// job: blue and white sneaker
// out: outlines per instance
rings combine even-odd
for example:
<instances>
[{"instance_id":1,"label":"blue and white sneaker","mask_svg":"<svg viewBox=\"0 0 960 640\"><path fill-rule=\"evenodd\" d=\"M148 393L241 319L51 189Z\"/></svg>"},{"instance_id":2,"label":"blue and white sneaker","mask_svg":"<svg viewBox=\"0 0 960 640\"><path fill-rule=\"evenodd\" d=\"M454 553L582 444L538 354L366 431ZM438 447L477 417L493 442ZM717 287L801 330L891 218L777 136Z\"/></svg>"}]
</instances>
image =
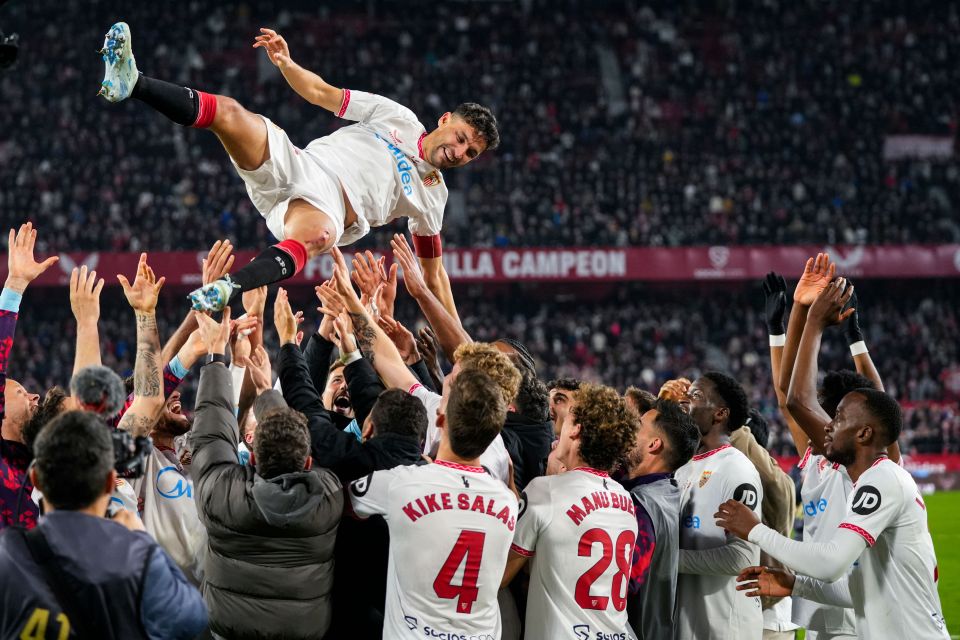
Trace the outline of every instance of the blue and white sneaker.
<instances>
[{"instance_id":1,"label":"blue and white sneaker","mask_svg":"<svg viewBox=\"0 0 960 640\"><path fill-rule=\"evenodd\" d=\"M132 50L132 39L129 26L124 22L118 22L111 26L105 36L103 47L99 52L105 64L105 73L98 95L103 96L107 101L115 103L129 98L139 76Z\"/></svg>"},{"instance_id":2,"label":"blue and white sneaker","mask_svg":"<svg viewBox=\"0 0 960 640\"><path fill-rule=\"evenodd\" d=\"M188 297L194 310L205 312L215 312L220 311L226 307L229 301L234 289L239 287L231 281L228 275L224 279L220 279L206 285L190 293Z\"/></svg>"}]
</instances>

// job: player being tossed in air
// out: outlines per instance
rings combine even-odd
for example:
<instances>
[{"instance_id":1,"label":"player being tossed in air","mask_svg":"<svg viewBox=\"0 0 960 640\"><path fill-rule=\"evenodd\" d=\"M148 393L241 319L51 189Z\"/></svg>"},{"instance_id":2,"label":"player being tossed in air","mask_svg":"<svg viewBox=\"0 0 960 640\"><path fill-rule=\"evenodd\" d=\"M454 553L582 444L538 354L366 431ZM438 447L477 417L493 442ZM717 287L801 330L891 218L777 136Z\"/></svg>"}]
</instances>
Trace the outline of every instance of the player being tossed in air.
<instances>
[{"instance_id":1,"label":"player being tossed in air","mask_svg":"<svg viewBox=\"0 0 960 640\"><path fill-rule=\"evenodd\" d=\"M638 527L634 503L629 493L608 475L621 461L623 454L633 446L638 422L617 392L609 387L582 384L562 426L556 453L558 459L569 471L560 474L535 478L527 486L521 498L521 510L502 586L509 584L528 559L532 559L530 586L526 618L526 640L550 640L570 637L623 639L628 625L627 597Z\"/></svg>"},{"instance_id":2,"label":"player being tossed in air","mask_svg":"<svg viewBox=\"0 0 960 640\"><path fill-rule=\"evenodd\" d=\"M310 258L363 237L370 229L405 215L429 286L452 314L456 312L440 257L440 232L448 191L440 170L462 166L499 144L496 119L487 107L467 102L440 117L437 128L428 133L412 111L382 96L335 87L292 61L285 39L271 29L262 29L253 46L264 50L293 89L307 101L357 123L311 142L304 150L294 146L284 131L265 117L248 111L232 98L182 87L138 73L129 26L119 21L108 30L101 53L107 70L99 93L112 103L135 97L179 125L210 129L220 140L245 183L248 194L278 242L241 269L189 294L195 309L209 311L223 309L232 295L294 276Z\"/></svg>"}]
</instances>

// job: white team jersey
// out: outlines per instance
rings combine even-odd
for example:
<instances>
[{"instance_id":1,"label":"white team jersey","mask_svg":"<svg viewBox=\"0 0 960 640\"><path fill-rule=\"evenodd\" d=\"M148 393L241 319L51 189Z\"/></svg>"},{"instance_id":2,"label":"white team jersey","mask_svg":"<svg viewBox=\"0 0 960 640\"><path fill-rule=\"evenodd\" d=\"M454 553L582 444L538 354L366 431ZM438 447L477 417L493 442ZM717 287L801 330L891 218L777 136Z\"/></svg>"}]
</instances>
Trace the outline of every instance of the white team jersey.
<instances>
[{"instance_id":1,"label":"white team jersey","mask_svg":"<svg viewBox=\"0 0 960 640\"><path fill-rule=\"evenodd\" d=\"M381 226L399 217L408 217L409 230L416 235L428 236L440 233L448 192L442 173L422 158L422 140L428 134L414 113L406 107L379 95L345 89L343 101L337 116L358 122L311 142L304 151L338 177L358 217L357 223L344 231L338 244L345 245L352 243L367 233L371 227Z\"/></svg>"},{"instance_id":2,"label":"white team jersey","mask_svg":"<svg viewBox=\"0 0 960 640\"><path fill-rule=\"evenodd\" d=\"M517 498L504 485L479 468L439 461L428 465L400 467L376 472L351 484L349 494L354 513L361 517L381 514L388 524L390 540L383 638L481 638L493 640L501 638L501 624L497 594L504 572L518 512Z\"/></svg>"},{"instance_id":3,"label":"white team jersey","mask_svg":"<svg viewBox=\"0 0 960 640\"><path fill-rule=\"evenodd\" d=\"M534 478L526 487L521 502L521 514L512 548L516 553L533 558L526 618L526 640L553 640L563 638L599 638L624 640L628 624L626 608L632 557L638 529L634 504L628 492L604 472L585 468L579 468L557 475Z\"/></svg>"},{"instance_id":4,"label":"white team jersey","mask_svg":"<svg viewBox=\"0 0 960 640\"><path fill-rule=\"evenodd\" d=\"M427 411L428 423L424 444L424 453L430 455L440 440L440 430L437 426L437 414L441 401L441 396L417 383L408 392L420 400L424 405ZM500 434L498 434L481 456L479 460L482 466L494 477L500 480L505 484L509 484L510 464L509 453L506 449Z\"/></svg>"},{"instance_id":5,"label":"white team jersey","mask_svg":"<svg viewBox=\"0 0 960 640\"><path fill-rule=\"evenodd\" d=\"M797 468L801 469L801 497L803 512L803 541L825 542L829 540L844 517L852 483L844 466L830 462L822 455L814 455L809 447ZM856 634L853 610L823 604L800 598L793 598L793 621L797 624L811 630L834 635L841 634L852 635Z\"/></svg>"},{"instance_id":6,"label":"white team jersey","mask_svg":"<svg viewBox=\"0 0 960 640\"><path fill-rule=\"evenodd\" d=\"M146 459L144 476L129 481L142 504L141 517L146 530L171 557L189 579L196 584L201 584L207 538L206 529L200 522L194 498L194 484L173 450L154 448Z\"/></svg>"},{"instance_id":7,"label":"white team jersey","mask_svg":"<svg viewBox=\"0 0 960 640\"><path fill-rule=\"evenodd\" d=\"M887 458L882 458L862 475L854 487L848 502L847 511L839 527L859 533L868 545L849 577L850 592L856 615L857 637L873 640L938 640L949 638L937 590L938 568L932 540L928 529L926 508L915 482L908 472Z\"/></svg>"},{"instance_id":8,"label":"white team jersey","mask_svg":"<svg viewBox=\"0 0 960 640\"><path fill-rule=\"evenodd\" d=\"M675 477L681 490L681 510L680 549L705 550L721 547L738 539L716 526L714 516L720 504L730 499L739 500L761 517L762 489L758 471L745 455L730 445L726 445L695 456L675 473ZM713 640L747 640L762 637L763 619L760 598L748 598L735 590L736 575L701 575L680 573L677 584L678 620L678 638L709 638Z\"/></svg>"}]
</instances>

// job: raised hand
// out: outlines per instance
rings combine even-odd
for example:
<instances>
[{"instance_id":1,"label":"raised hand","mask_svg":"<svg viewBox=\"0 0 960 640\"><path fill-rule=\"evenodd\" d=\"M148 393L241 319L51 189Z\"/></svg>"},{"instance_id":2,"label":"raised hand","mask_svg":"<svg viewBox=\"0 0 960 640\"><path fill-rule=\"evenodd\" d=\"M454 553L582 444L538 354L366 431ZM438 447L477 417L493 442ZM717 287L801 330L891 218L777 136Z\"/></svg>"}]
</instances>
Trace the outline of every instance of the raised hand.
<instances>
[{"instance_id":1,"label":"raised hand","mask_svg":"<svg viewBox=\"0 0 960 640\"><path fill-rule=\"evenodd\" d=\"M808 306L812 304L821 291L835 278L836 265L830 261L828 254L820 253L814 258L808 258L803 273L794 292L794 302L800 304Z\"/></svg>"},{"instance_id":2,"label":"raised hand","mask_svg":"<svg viewBox=\"0 0 960 640\"><path fill-rule=\"evenodd\" d=\"M384 316L380 316L377 320L378 324L384 332L396 346L405 364L410 365L415 363L421 358L417 348L417 343L412 333L401 323L392 317Z\"/></svg>"},{"instance_id":3,"label":"raised hand","mask_svg":"<svg viewBox=\"0 0 960 640\"><path fill-rule=\"evenodd\" d=\"M249 290L242 293L242 302L244 310L248 315L263 318L265 310L266 301L268 293L267 286L261 286L261 287Z\"/></svg>"},{"instance_id":4,"label":"raised hand","mask_svg":"<svg viewBox=\"0 0 960 640\"><path fill-rule=\"evenodd\" d=\"M230 240L217 240L213 245L202 262L202 283L206 285L221 278L229 272L234 262L235 258L232 254L233 248Z\"/></svg>"},{"instance_id":5,"label":"raised hand","mask_svg":"<svg viewBox=\"0 0 960 640\"><path fill-rule=\"evenodd\" d=\"M687 393L691 385L691 380L684 378L668 380L661 388L658 394L659 399L660 398L677 402L682 402L686 400Z\"/></svg>"},{"instance_id":6,"label":"raised hand","mask_svg":"<svg viewBox=\"0 0 960 640\"><path fill-rule=\"evenodd\" d=\"M424 294L429 290L426 283L419 263L403 235L395 234L391 244L395 259L403 270L405 286L409 294L415 298Z\"/></svg>"},{"instance_id":7,"label":"raised hand","mask_svg":"<svg viewBox=\"0 0 960 640\"><path fill-rule=\"evenodd\" d=\"M100 295L104 285L104 278L97 279L97 272L92 270L88 272L86 265L79 268L74 268L71 273L70 284L70 303L73 314L78 323L82 321L89 321L96 322L100 316Z\"/></svg>"},{"instance_id":8,"label":"raised hand","mask_svg":"<svg viewBox=\"0 0 960 640\"><path fill-rule=\"evenodd\" d=\"M855 313L856 309L852 307L844 308L851 299L854 293L854 288L852 284L848 284L845 278L840 277L827 285L814 301L808 312L807 322L823 328L841 323Z\"/></svg>"},{"instance_id":9,"label":"raised hand","mask_svg":"<svg viewBox=\"0 0 960 640\"><path fill-rule=\"evenodd\" d=\"M761 566L754 566L744 569L737 577L736 591L746 591L745 597L786 597L792 594L796 579L795 575L783 569Z\"/></svg>"},{"instance_id":10,"label":"raised hand","mask_svg":"<svg viewBox=\"0 0 960 640\"><path fill-rule=\"evenodd\" d=\"M397 292L398 271L399 265L394 262L386 273L382 263L380 266L382 282L376 293L372 302L379 310L382 315L393 317Z\"/></svg>"},{"instance_id":11,"label":"raised hand","mask_svg":"<svg viewBox=\"0 0 960 640\"><path fill-rule=\"evenodd\" d=\"M229 340L231 325L230 317L231 313L230 306L224 308L222 319L219 323L209 316L199 312L194 312L198 323L200 338L203 343L206 347L206 353L224 354L226 350L226 345Z\"/></svg>"},{"instance_id":12,"label":"raised hand","mask_svg":"<svg viewBox=\"0 0 960 640\"><path fill-rule=\"evenodd\" d=\"M355 352L358 348L352 321L348 313L344 311L333 319L334 331L334 341L341 355Z\"/></svg>"},{"instance_id":13,"label":"raised hand","mask_svg":"<svg viewBox=\"0 0 960 640\"><path fill-rule=\"evenodd\" d=\"M281 70L292 63L288 46L284 38L271 29L267 28L260 28L261 35L256 36L253 48L263 48L267 54L271 62Z\"/></svg>"},{"instance_id":14,"label":"raised hand","mask_svg":"<svg viewBox=\"0 0 960 640\"><path fill-rule=\"evenodd\" d=\"M418 333L417 343L418 349L436 386L435 389L441 389L443 382L443 374L439 364L438 355L439 350L436 337L430 326L425 326Z\"/></svg>"},{"instance_id":15,"label":"raised hand","mask_svg":"<svg viewBox=\"0 0 960 640\"><path fill-rule=\"evenodd\" d=\"M351 275L353 281L359 288L362 294L372 298L378 286L386 279L383 269L385 258L376 259L370 250L368 250L364 253L356 253L352 261L353 267L353 271Z\"/></svg>"},{"instance_id":16,"label":"raised hand","mask_svg":"<svg viewBox=\"0 0 960 640\"><path fill-rule=\"evenodd\" d=\"M847 322L844 325L844 330L848 343L851 345L864 340L864 335L859 323L859 307L857 294L853 293L849 300L847 307L843 312L853 310L852 314L849 314Z\"/></svg>"},{"instance_id":17,"label":"raised hand","mask_svg":"<svg viewBox=\"0 0 960 640\"><path fill-rule=\"evenodd\" d=\"M250 373L251 379L258 395L263 392L272 388L272 372L270 360L266 351L262 345L258 345L256 349L251 355L240 362L246 369Z\"/></svg>"},{"instance_id":18,"label":"raised hand","mask_svg":"<svg viewBox=\"0 0 960 640\"><path fill-rule=\"evenodd\" d=\"M345 304L350 312L362 312L364 306L350 282L350 271L342 253L337 247L333 247L330 253L334 260L334 267L333 276L331 280L342 297Z\"/></svg>"},{"instance_id":19,"label":"raised hand","mask_svg":"<svg viewBox=\"0 0 960 640\"><path fill-rule=\"evenodd\" d=\"M30 283L38 277L59 260L56 255L38 263L34 258L34 249L37 235L37 231L33 228L32 223L28 222L20 226L18 232L10 228L8 247L8 274L4 287L22 293Z\"/></svg>"},{"instance_id":20,"label":"raised hand","mask_svg":"<svg viewBox=\"0 0 960 640\"><path fill-rule=\"evenodd\" d=\"M289 303L288 296L286 290L282 287L278 289L274 305L274 321L281 344L282 345L295 342L298 329L298 325L296 317Z\"/></svg>"},{"instance_id":21,"label":"raised hand","mask_svg":"<svg viewBox=\"0 0 960 640\"><path fill-rule=\"evenodd\" d=\"M763 289L765 296L765 314L769 335L781 335L785 334L786 294L786 284L783 276L774 272L769 272L765 278L763 285Z\"/></svg>"},{"instance_id":22,"label":"raised hand","mask_svg":"<svg viewBox=\"0 0 960 640\"><path fill-rule=\"evenodd\" d=\"M165 281L164 277L157 279L153 271L147 263L147 253L141 253L134 282L130 284L125 276L118 274L117 278L122 286L128 302L136 312L147 313L154 313L160 291Z\"/></svg>"}]
</instances>

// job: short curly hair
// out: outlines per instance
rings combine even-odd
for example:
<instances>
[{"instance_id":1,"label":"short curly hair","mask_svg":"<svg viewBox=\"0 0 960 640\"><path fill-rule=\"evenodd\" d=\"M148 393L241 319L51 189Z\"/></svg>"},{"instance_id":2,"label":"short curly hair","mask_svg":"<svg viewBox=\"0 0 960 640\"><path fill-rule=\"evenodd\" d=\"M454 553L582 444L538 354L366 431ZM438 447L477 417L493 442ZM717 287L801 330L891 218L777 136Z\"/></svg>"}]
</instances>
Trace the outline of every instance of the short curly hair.
<instances>
[{"instance_id":1,"label":"short curly hair","mask_svg":"<svg viewBox=\"0 0 960 640\"><path fill-rule=\"evenodd\" d=\"M727 433L731 433L745 425L749 414L749 403L744 389L736 379L724 373L716 371L708 371L701 376L713 383L716 394L729 412L726 428Z\"/></svg>"},{"instance_id":2,"label":"short curly hair","mask_svg":"<svg viewBox=\"0 0 960 640\"><path fill-rule=\"evenodd\" d=\"M253 450L257 473L264 479L270 479L280 475L302 471L310 452L310 439L305 416L301 413L289 408L276 408L265 413L259 421L254 433Z\"/></svg>"},{"instance_id":3,"label":"short curly hair","mask_svg":"<svg viewBox=\"0 0 960 640\"><path fill-rule=\"evenodd\" d=\"M507 405L513 404L516 400L521 381L521 373L508 357L491 344L487 343L472 342L461 344L454 353L454 362L460 364L461 370L478 369L490 376L499 387Z\"/></svg>"},{"instance_id":4,"label":"short curly hair","mask_svg":"<svg viewBox=\"0 0 960 640\"><path fill-rule=\"evenodd\" d=\"M580 456L590 467L604 471L611 471L622 461L624 454L634 446L638 422L636 414L629 410L624 400L615 389L606 386L584 383L577 392L577 400L572 409L574 423L580 425Z\"/></svg>"},{"instance_id":5,"label":"short curly hair","mask_svg":"<svg viewBox=\"0 0 960 640\"><path fill-rule=\"evenodd\" d=\"M468 102L460 104L452 113L465 121L486 143L486 150L491 151L499 147L500 139L496 117L489 108L477 103Z\"/></svg>"},{"instance_id":6,"label":"short curly hair","mask_svg":"<svg viewBox=\"0 0 960 640\"><path fill-rule=\"evenodd\" d=\"M863 388L876 390L877 386L874 381L852 370L845 369L826 372L818 392L818 398L824 411L832 418L836 415L837 406L846 394L857 389Z\"/></svg>"}]
</instances>

